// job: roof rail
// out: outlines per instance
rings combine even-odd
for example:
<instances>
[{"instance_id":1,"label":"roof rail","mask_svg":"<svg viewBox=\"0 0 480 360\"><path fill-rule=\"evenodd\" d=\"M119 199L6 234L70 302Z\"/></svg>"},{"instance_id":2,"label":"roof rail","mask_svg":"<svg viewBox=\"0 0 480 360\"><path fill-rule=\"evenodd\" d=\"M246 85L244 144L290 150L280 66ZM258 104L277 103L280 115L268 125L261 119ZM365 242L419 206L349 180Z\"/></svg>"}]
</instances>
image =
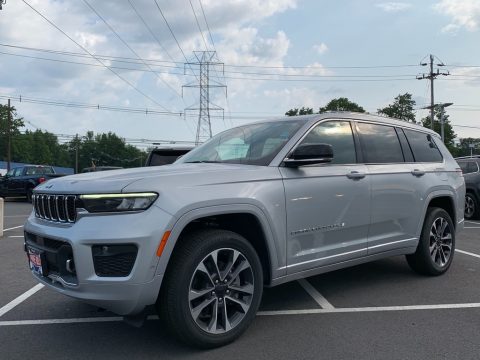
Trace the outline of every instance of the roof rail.
<instances>
[{"instance_id":1,"label":"roof rail","mask_svg":"<svg viewBox=\"0 0 480 360\"><path fill-rule=\"evenodd\" d=\"M472 156L467 156L457 157L454 159L469 159L476 158L480 158L480 155L470 155Z\"/></svg>"}]
</instances>

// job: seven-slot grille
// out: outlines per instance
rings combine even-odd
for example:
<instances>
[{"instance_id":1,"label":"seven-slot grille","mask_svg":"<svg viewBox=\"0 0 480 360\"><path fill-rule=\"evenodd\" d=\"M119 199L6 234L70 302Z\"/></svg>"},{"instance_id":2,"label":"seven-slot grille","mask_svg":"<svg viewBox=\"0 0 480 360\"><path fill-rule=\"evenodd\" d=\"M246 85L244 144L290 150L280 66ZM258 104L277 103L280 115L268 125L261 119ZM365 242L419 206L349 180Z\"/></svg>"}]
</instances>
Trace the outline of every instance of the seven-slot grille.
<instances>
[{"instance_id":1,"label":"seven-slot grille","mask_svg":"<svg viewBox=\"0 0 480 360\"><path fill-rule=\"evenodd\" d=\"M74 223L76 219L76 205L77 195L66 195L44 194L34 194L32 197L32 201L36 217L57 222Z\"/></svg>"}]
</instances>

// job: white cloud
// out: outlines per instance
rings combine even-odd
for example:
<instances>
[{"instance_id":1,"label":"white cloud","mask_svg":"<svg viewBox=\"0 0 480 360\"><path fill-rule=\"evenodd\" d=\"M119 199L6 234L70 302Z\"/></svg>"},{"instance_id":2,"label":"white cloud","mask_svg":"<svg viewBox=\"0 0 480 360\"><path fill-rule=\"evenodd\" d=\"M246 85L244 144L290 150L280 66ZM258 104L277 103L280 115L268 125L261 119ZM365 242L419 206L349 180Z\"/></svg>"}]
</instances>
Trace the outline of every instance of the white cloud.
<instances>
[{"instance_id":1,"label":"white cloud","mask_svg":"<svg viewBox=\"0 0 480 360\"><path fill-rule=\"evenodd\" d=\"M480 23L480 0L440 0L434 7L438 12L451 17L451 23L442 28L442 32L447 33L455 32L461 28L464 28L469 31L474 31L478 30Z\"/></svg>"},{"instance_id":2,"label":"white cloud","mask_svg":"<svg viewBox=\"0 0 480 360\"><path fill-rule=\"evenodd\" d=\"M328 51L328 46L324 43L322 41L322 43L314 45L313 48L317 53L321 55Z\"/></svg>"},{"instance_id":3,"label":"white cloud","mask_svg":"<svg viewBox=\"0 0 480 360\"><path fill-rule=\"evenodd\" d=\"M399 2L383 2L385 3L380 3L376 4L376 6L386 12L393 13L409 10L412 6L413 5L411 3Z\"/></svg>"}]
</instances>

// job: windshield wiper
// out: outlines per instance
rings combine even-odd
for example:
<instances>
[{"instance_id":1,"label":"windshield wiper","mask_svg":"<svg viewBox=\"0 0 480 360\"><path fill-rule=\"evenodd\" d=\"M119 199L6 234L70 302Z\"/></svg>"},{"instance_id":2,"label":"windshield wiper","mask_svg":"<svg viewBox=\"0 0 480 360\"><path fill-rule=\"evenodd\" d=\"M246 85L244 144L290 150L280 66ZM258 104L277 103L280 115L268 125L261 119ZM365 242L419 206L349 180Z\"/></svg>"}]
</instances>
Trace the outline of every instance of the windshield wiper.
<instances>
[{"instance_id":1,"label":"windshield wiper","mask_svg":"<svg viewBox=\"0 0 480 360\"><path fill-rule=\"evenodd\" d=\"M221 163L220 161L216 161L204 160L199 160L195 161L188 161L183 163Z\"/></svg>"}]
</instances>

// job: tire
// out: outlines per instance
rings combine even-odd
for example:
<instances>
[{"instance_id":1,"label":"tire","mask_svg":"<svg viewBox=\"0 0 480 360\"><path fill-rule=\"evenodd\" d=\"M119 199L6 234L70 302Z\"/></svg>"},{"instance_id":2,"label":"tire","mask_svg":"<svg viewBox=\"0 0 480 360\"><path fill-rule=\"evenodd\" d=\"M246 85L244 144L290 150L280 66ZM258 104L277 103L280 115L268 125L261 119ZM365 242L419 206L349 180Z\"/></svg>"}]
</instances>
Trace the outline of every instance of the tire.
<instances>
[{"instance_id":1,"label":"tire","mask_svg":"<svg viewBox=\"0 0 480 360\"><path fill-rule=\"evenodd\" d=\"M464 216L466 220L469 220L478 218L478 203L476 197L473 193L469 192L467 192L465 196L465 211Z\"/></svg>"},{"instance_id":2,"label":"tire","mask_svg":"<svg viewBox=\"0 0 480 360\"><path fill-rule=\"evenodd\" d=\"M202 348L212 348L225 345L235 340L245 331L254 319L261 300L263 288L263 276L261 263L255 250L249 242L239 234L224 230L206 229L189 233L179 240L169 264L156 307L161 319L170 331L183 342ZM222 316L226 310L227 316Z\"/></svg>"},{"instance_id":3,"label":"tire","mask_svg":"<svg viewBox=\"0 0 480 360\"><path fill-rule=\"evenodd\" d=\"M437 276L446 272L449 268L453 260L455 249L455 229L449 214L444 209L440 208L430 207L427 211L418 246L415 253L406 256L408 263L413 270L420 274L433 276Z\"/></svg>"}]
</instances>

